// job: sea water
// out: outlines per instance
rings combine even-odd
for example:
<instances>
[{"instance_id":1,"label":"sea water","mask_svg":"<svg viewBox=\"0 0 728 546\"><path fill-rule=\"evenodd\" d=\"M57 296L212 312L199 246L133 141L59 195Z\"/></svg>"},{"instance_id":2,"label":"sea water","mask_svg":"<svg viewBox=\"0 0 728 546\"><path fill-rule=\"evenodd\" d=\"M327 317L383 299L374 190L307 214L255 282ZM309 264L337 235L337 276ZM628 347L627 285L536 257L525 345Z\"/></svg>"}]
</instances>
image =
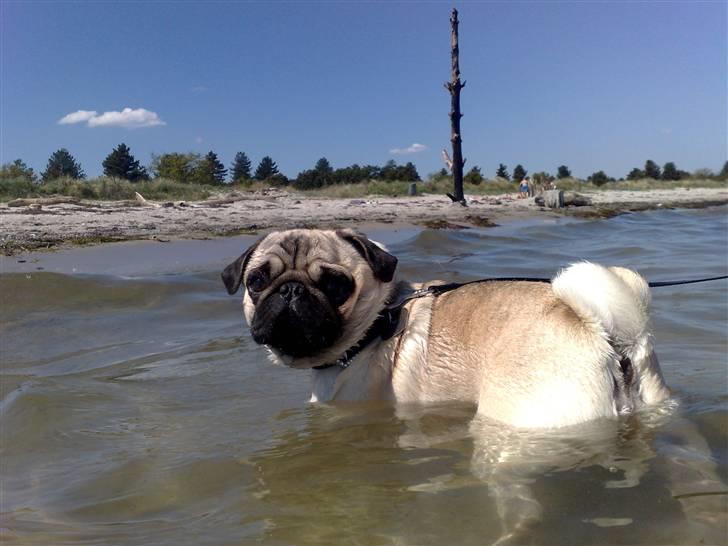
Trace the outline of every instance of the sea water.
<instances>
[{"instance_id":1,"label":"sea water","mask_svg":"<svg viewBox=\"0 0 728 546\"><path fill-rule=\"evenodd\" d=\"M517 432L494 423L473 422L473 408L463 403L394 408L383 404L309 405L309 372L275 367L244 329L239 298L226 295L218 273L253 241L252 237L205 241L119 244L3 259L0 280L1 403L0 408L0 540L20 544L209 545L246 544L488 544L499 540L531 544L725 544L728 479L728 284L724 281L652 290L655 343L674 401L616 421L599 421L569 430ZM493 276L549 276L577 259L630 267L654 281L726 275L728 223L724 207L695 211L661 211L630 214L607 220L540 219L485 229L438 231L409 228L373 231L399 257L402 274L414 280L464 281Z\"/></svg>"}]
</instances>

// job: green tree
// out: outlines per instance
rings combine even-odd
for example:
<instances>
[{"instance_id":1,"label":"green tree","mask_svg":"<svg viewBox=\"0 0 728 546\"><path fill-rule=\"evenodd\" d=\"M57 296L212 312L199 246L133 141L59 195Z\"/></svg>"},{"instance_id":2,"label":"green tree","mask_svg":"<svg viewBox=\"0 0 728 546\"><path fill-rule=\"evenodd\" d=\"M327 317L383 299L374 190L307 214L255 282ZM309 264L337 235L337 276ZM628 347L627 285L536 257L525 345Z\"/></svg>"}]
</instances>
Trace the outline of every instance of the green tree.
<instances>
[{"instance_id":1,"label":"green tree","mask_svg":"<svg viewBox=\"0 0 728 546\"><path fill-rule=\"evenodd\" d=\"M481 184L484 180L481 170L478 166L473 166L464 177L464 182L475 185Z\"/></svg>"},{"instance_id":2,"label":"green tree","mask_svg":"<svg viewBox=\"0 0 728 546\"><path fill-rule=\"evenodd\" d=\"M193 178L195 182L199 184L214 185L223 183L227 174L227 171L214 152L210 151L207 155L198 162L194 169Z\"/></svg>"},{"instance_id":3,"label":"green tree","mask_svg":"<svg viewBox=\"0 0 728 546\"><path fill-rule=\"evenodd\" d=\"M514 168L513 172L513 176L512 178L514 182L519 182L525 178L527 174L528 171L520 164L519 164Z\"/></svg>"},{"instance_id":4,"label":"green tree","mask_svg":"<svg viewBox=\"0 0 728 546\"><path fill-rule=\"evenodd\" d=\"M557 174L557 178L560 179L571 178L572 174L569 168L565 165L562 165L558 167Z\"/></svg>"},{"instance_id":5,"label":"green tree","mask_svg":"<svg viewBox=\"0 0 728 546\"><path fill-rule=\"evenodd\" d=\"M306 190L318 188L322 187L324 184L324 178L320 172L315 169L311 169L300 172L293 181L293 186L297 189Z\"/></svg>"},{"instance_id":6,"label":"green tree","mask_svg":"<svg viewBox=\"0 0 728 546\"><path fill-rule=\"evenodd\" d=\"M334 170L333 169L328 160L324 156L317 161L317 162L314 168L317 171L322 174L332 174Z\"/></svg>"},{"instance_id":7,"label":"green tree","mask_svg":"<svg viewBox=\"0 0 728 546\"><path fill-rule=\"evenodd\" d=\"M374 180L380 178L380 169L378 166L370 165L361 166L356 164L346 167L337 169L333 172L333 184L351 184L358 183L369 180Z\"/></svg>"},{"instance_id":8,"label":"green tree","mask_svg":"<svg viewBox=\"0 0 728 546\"><path fill-rule=\"evenodd\" d=\"M628 174L626 178L628 180L637 180L645 178L645 172L638 168L633 168Z\"/></svg>"},{"instance_id":9,"label":"green tree","mask_svg":"<svg viewBox=\"0 0 728 546\"><path fill-rule=\"evenodd\" d=\"M659 166L655 162L651 160L647 160L645 164L644 171L645 177L655 179L655 180L660 179L661 175L661 170Z\"/></svg>"},{"instance_id":10,"label":"green tree","mask_svg":"<svg viewBox=\"0 0 728 546\"><path fill-rule=\"evenodd\" d=\"M270 184L276 186L284 186L290 183L289 179L284 175L280 173L276 173L266 179L266 182Z\"/></svg>"},{"instance_id":11,"label":"green tree","mask_svg":"<svg viewBox=\"0 0 728 546\"><path fill-rule=\"evenodd\" d=\"M382 180L389 181L419 181L421 179L414 164L409 162L403 166L397 165L394 160L389 160L379 172L379 176Z\"/></svg>"},{"instance_id":12,"label":"green tree","mask_svg":"<svg viewBox=\"0 0 728 546\"><path fill-rule=\"evenodd\" d=\"M251 177L251 163L245 152L237 152L230 169L231 173L231 178L233 183L238 183L242 181L249 180Z\"/></svg>"},{"instance_id":13,"label":"green tree","mask_svg":"<svg viewBox=\"0 0 728 546\"><path fill-rule=\"evenodd\" d=\"M19 179L25 179L31 182L35 182L37 177L32 167L28 167L21 159L17 159L11 163L3 164L0 168L0 180Z\"/></svg>"},{"instance_id":14,"label":"green tree","mask_svg":"<svg viewBox=\"0 0 728 546\"><path fill-rule=\"evenodd\" d=\"M728 180L728 161L726 161L723 166L719 174L718 173L718 178L721 180Z\"/></svg>"},{"instance_id":15,"label":"green tree","mask_svg":"<svg viewBox=\"0 0 728 546\"><path fill-rule=\"evenodd\" d=\"M293 182L294 187L298 189L311 189L318 188L333 184L335 181L334 171L329 162L324 156L317 161L314 169L305 170L298 174L296 178Z\"/></svg>"},{"instance_id":16,"label":"green tree","mask_svg":"<svg viewBox=\"0 0 728 546\"><path fill-rule=\"evenodd\" d=\"M200 160L200 155L195 153L189 153L185 154L177 153L166 153L168 154L153 155L150 168L156 178L164 178L176 181L182 183L191 183L195 181L195 173Z\"/></svg>"},{"instance_id":17,"label":"green tree","mask_svg":"<svg viewBox=\"0 0 728 546\"><path fill-rule=\"evenodd\" d=\"M679 180L682 178L681 173L676 167L675 162L668 162L663 166L662 173L662 180Z\"/></svg>"},{"instance_id":18,"label":"green tree","mask_svg":"<svg viewBox=\"0 0 728 546\"><path fill-rule=\"evenodd\" d=\"M53 153L49 159L45 170L41 175L43 181L47 181L62 177L69 177L75 179L81 179L85 178L85 174L81 166L70 153L67 149L63 148Z\"/></svg>"},{"instance_id":19,"label":"green tree","mask_svg":"<svg viewBox=\"0 0 728 546\"><path fill-rule=\"evenodd\" d=\"M416 181L420 181L421 179L415 165L411 162L407 162L400 170L400 180L412 182Z\"/></svg>"},{"instance_id":20,"label":"green tree","mask_svg":"<svg viewBox=\"0 0 728 546\"><path fill-rule=\"evenodd\" d=\"M388 181L393 181L397 179L397 166L395 160L388 160L385 164L381 169L379 174L380 174L381 179Z\"/></svg>"},{"instance_id":21,"label":"green tree","mask_svg":"<svg viewBox=\"0 0 728 546\"><path fill-rule=\"evenodd\" d=\"M263 157L255 171L254 178L257 180L262 181L272 177L279 173L278 168L276 164L270 156Z\"/></svg>"},{"instance_id":22,"label":"green tree","mask_svg":"<svg viewBox=\"0 0 728 546\"><path fill-rule=\"evenodd\" d=\"M125 179L134 182L139 180L148 178L146 171L132 155L129 148L122 142L106 157L102 163L103 169L106 176Z\"/></svg>"},{"instance_id":23,"label":"green tree","mask_svg":"<svg viewBox=\"0 0 728 546\"><path fill-rule=\"evenodd\" d=\"M610 181L609 176L603 171L601 170L594 173L588 177L587 181L588 181L597 186L601 186L605 184Z\"/></svg>"},{"instance_id":24,"label":"green tree","mask_svg":"<svg viewBox=\"0 0 728 546\"><path fill-rule=\"evenodd\" d=\"M496 177L502 178L506 180L510 180L510 174L508 173L507 166L504 164L500 163L498 168L496 172Z\"/></svg>"}]
</instances>

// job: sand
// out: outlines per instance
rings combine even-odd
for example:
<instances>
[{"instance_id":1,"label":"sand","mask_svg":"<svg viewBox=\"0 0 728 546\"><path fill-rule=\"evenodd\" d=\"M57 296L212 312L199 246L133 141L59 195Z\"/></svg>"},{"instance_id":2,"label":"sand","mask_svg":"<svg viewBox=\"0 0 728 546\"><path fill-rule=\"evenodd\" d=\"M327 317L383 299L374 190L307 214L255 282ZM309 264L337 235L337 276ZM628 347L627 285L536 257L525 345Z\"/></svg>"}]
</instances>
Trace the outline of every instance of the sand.
<instances>
[{"instance_id":1,"label":"sand","mask_svg":"<svg viewBox=\"0 0 728 546\"><path fill-rule=\"evenodd\" d=\"M494 196L466 195L469 207L452 204L445 195L421 195L414 197L388 197L374 196L361 199L316 198L274 189L231 195L233 202L212 201L192 203L180 202L156 203L146 206L128 202L84 201L74 204L10 207L6 204L0 205L0 248L5 255L13 255L28 250L51 249L72 244L94 244L114 241L148 239L166 242L175 239L199 239L295 227L324 227L363 226L374 224L411 224L439 228L466 228L472 225L482 227L514 220L541 216L572 215L583 217L607 217L630 211L676 207L697 208L728 204L728 189L680 189L640 191L619 191L609 190L581 194L592 198L592 206L549 209L536 205L533 199L517 199L515 193Z\"/></svg>"}]
</instances>

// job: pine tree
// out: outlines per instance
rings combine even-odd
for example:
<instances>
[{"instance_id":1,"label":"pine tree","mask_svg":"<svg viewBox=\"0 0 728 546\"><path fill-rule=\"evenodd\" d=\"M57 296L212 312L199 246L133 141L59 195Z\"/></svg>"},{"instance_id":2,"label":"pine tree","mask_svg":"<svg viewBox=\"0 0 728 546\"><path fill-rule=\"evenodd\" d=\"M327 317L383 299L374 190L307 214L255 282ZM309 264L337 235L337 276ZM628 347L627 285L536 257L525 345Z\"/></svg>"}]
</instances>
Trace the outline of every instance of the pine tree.
<instances>
[{"instance_id":1,"label":"pine tree","mask_svg":"<svg viewBox=\"0 0 728 546\"><path fill-rule=\"evenodd\" d=\"M637 180L645 178L645 172L638 168L633 168L628 174L626 178L628 180Z\"/></svg>"},{"instance_id":2,"label":"pine tree","mask_svg":"<svg viewBox=\"0 0 728 546\"><path fill-rule=\"evenodd\" d=\"M521 165L519 164L514 168L513 173L513 181L518 182L519 182L525 178L528 171Z\"/></svg>"},{"instance_id":3,"label":"pine tree","mask_svg":"<svg viewBox=\"0 0 728 546\"><path fill-rule=\"evenodd\" d=\"M139 180L148 178L146 171L131 154L129 149L124 143L120 143L104 160L102 164L106 176L125 179L133 182Z\"/></svg>"},{"instance_id":4,"label":"pine tree","mask_svg":"<svg viewBox=\"0 0 728 546\"><path fill-rule=\"evenodd\" d=\"M558 167L557 174L557 178L560 179L570 178L571 176L571 172L569 168L565 165L562 165Z\"/></svg>"},{"instance_id":5,"label":"pine tree","mask_svg":"<svg viewBox=\"0 0 728 546\"><path fill-rule=\"evenodd\" d=\"M75 179L81 179L85 178L85 174L81 166L69 152L66 148L62 148L53 153L49 159L45 170L41 175L43 182L62 177L69 177Z\"/></svg>"},{"instance_id":6,"label":"pine tree","mask_svg":"<svg viewBox=\"0 0 728 546\"><path fill-rule=\"evenodd\" d=\"M420 181L421 179L415 165L411 162L407 162L401 169L401 174L400 179L402 180L411 182Z\"/></svg>"},{"instance_id":7,"label":"pine tree","mask_svg":"<svg viewBox=\"0 0 728 546\"><path fill-rule=\"evenodd\" d=\"M231 173L231 178L233 183L238 183L242 181L249 180L251 177L251 163L245 152L237 152L230 169Z\"/></svg>"},{"instance_id":8,"label":"pine tree","mask_svg":"<svg viewBox=\"0 0 728 546\"><path fill-rule=\"evenodd\" d=\"M659 166L655 162L651 160L647 160L645 164L644 171L645 177L655 179L660 179L661 175L661 170Z\"/></svg>"},{"instance_id":9,"label":"pine tree","mask_svg":"<svg viewBox=\"0 0 728 546\"><path fill-rule=\"evenodd\" d=\"M728 161L726 161L723 166L719 174L718 173L718 178L722 180L728 180Z\"/></svg>"},{"instance_id":10,"label":"pine tree","mask_svg":"<svg viewBox=\"0 0 728 546\"><path fill-rule=\"evenodd\" d=\"M223 184L227 175L227 170L214 152L210 151L205 157L205 161L209 163L211 167L211 170L214 181L218 184Z\"/></svg>"},{"instance_id":11,"label":"pine tree","mask_svg":"<svg viewBox=\"0 0 728 546\"><path fill-rule=\"evenodd\" d=\"M474 185L478 185L482 183L484 179L480 167L474 165L464 177L464 182Z\"/></svg>"},{"instance_id":12,"label":"pine tree","mask_svg":"<svg viewBox=\"0 0 728 546\"><path fill-rule=\"evenodd\" d=\"M681 175L674 162L668 162L663 166L662 175L662 180L681 180Z\"/></svg>"},{"instance_id":13,"label":"pine tree","mask_svg":"<svg viewBox=\"0 0 728 546\"><path fill-rule=\"evenodd\" d=\"M328 160L324 156L317 161L314 169L320 173L324 174L328 174L333 173L333 169Z\"/></svg>"},{"instance_id":14,"label":"pine tree","mask_svg":"<svg viewBox=\"0 0 728 546\"><path fill-rule=\"evenodd\" d=\"M496 177L502 178L506 180L510 180L510 175L505 164L500 163L498 168L496 172Z\"/></svg>"},{"instance_id":15,"label":"pine tree","mask_svg":"<svg viewBox=\"0 0 728 546\"><path fill-rule=\"evenodd\" d=\"M270 156L265 156L260 162L255 172L254 178L257 180L262 181L272 177L279 173L278 168L276 164Z\"/></svg>"},{"instance_id":16,"label":"pine tree","mask_svg":"<svg viewBox=\"0 0 728 546\"><path fill-rule=\"evenodd\" d=\"M194 173L193 178L196 183L209 185L222 184L226 178L227 171L214 152L210 151L203 159L199 161Z\"/></svg>"}]
</instances>

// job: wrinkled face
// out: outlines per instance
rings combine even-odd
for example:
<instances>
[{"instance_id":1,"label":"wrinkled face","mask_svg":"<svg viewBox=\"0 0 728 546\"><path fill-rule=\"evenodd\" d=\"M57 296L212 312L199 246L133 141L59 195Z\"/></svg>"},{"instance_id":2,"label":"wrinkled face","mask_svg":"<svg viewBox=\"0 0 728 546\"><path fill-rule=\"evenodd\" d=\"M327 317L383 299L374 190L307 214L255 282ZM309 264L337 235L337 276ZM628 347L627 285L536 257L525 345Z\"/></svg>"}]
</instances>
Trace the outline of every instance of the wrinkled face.
<instances>
[{"instance_id":1,"label":"wrinkled face","mask_svg":"<svg viewBox=\"0 0 728 546\"><path fill-rule=\"evenodd\" d=\"M356 343L374 321L390 293L396 262L395 258L364 237L352 231L292 230L269 234L223 271L223 280L231 294L242 284L244 288L243 308L253 339L258 343L268 346L281 361L290 366L303 368L328 363Z\"/></svg>"}]
</instances>

